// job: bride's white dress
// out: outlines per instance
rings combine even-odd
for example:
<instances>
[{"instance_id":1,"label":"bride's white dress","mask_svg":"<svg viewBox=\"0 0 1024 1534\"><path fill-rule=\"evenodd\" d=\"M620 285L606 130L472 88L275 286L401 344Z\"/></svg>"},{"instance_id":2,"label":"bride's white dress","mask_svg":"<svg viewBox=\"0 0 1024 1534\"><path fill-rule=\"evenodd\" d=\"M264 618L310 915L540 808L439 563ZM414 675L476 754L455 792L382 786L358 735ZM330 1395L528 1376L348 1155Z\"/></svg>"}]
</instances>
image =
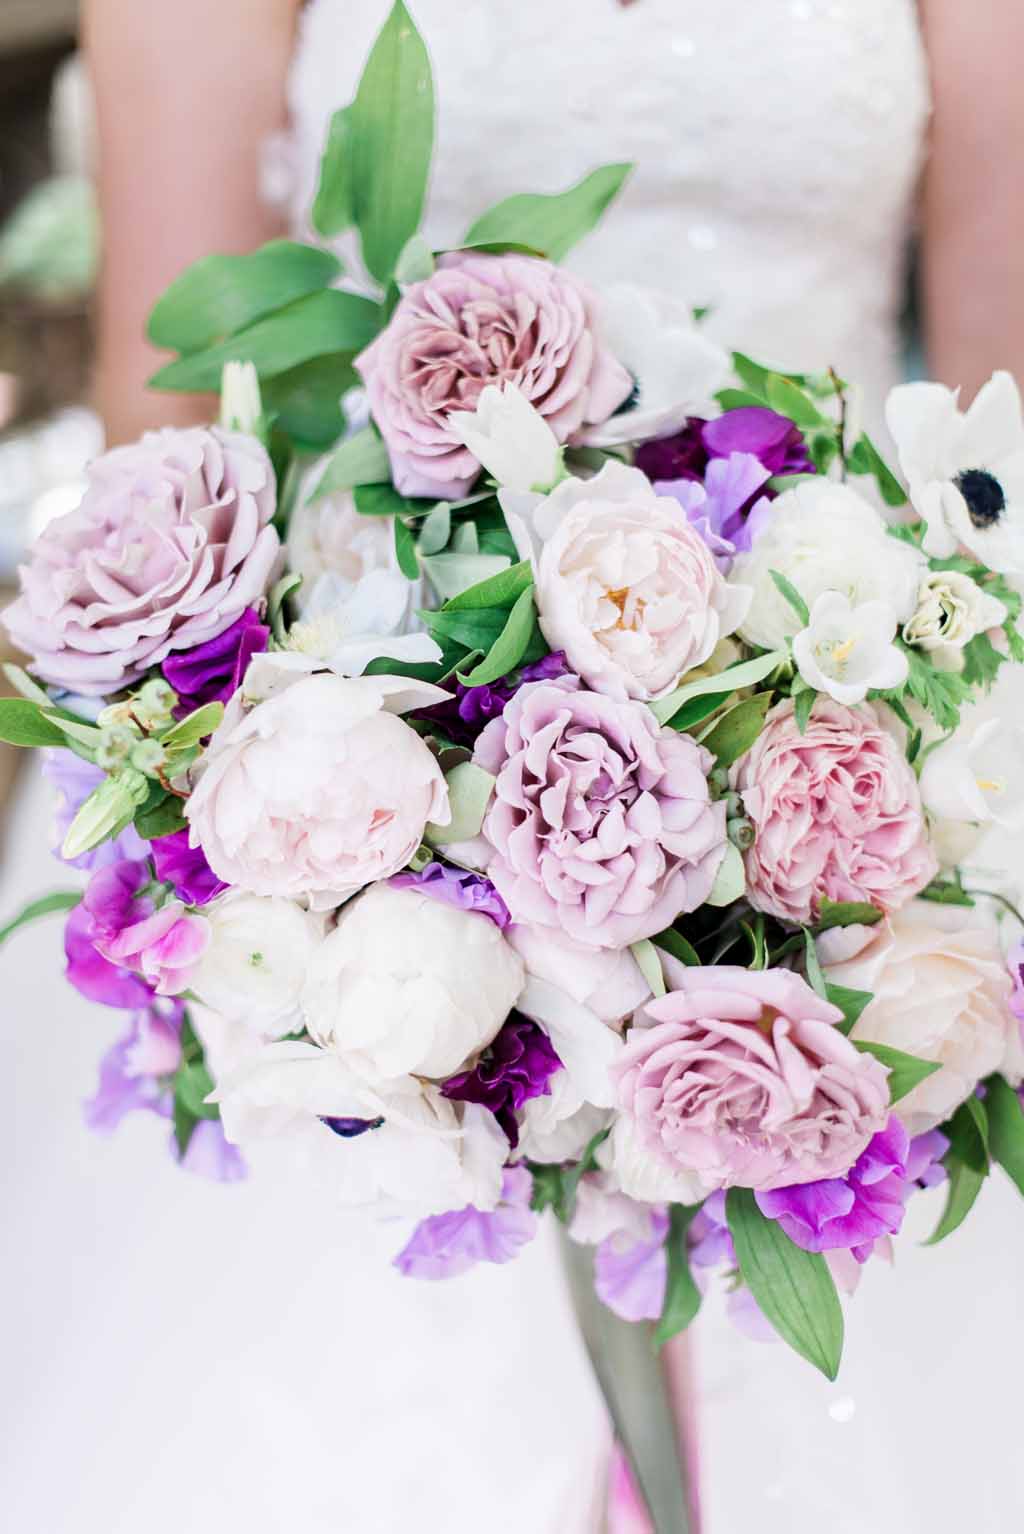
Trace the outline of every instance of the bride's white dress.
<instances>
[{"instance_id":1,"label":"bride's white dress","mask_svg":"<svg viewBox=\"0 0 1024 1534\"><path fill-rule=\"evenodd\" d=\"M402 1280L388 1268L397 1233L338 1213L270 1169L243 1186L212 1187L173 1168L154 1119L130 1120L111 1142L88 1135L77 1112L117 1019L80 1001L59 979L59 933L53 925L26 932L3 955L2 1104L0 1504L10 1534L208 1534L350 1534L593 1534L608 1431L571 1318L549 1232L519 1263L431 1286ZM928 85L915 8L906 0L481 0L413 0L434 56L441 114L430 232L450 244L479 210L514 190L563 188L599 161L633 158L638 168L615 212L573 259L591 277L638 276L712 306L711 329L778 365L835 365L878 398L897 374L903 252L927 123ZM937 1251L916 1245L936 1206L923 1195L893 1271L874 1263L850 1309L847 1363L831 1387L784 1349L743 1342L711 1303L694 1329L705 1534L955 1534L1006 1534L1024 1521L1016 1399L1024 1214L1011 1188L994 1178L968 1227ZM305 206L329 110L348 99L386 0L320 0L307 10L294 78L293 206ZM43 858L44 796L36 780L23 790L4 856L0 916L57 880Z\"/></svg>"}]
</instances>

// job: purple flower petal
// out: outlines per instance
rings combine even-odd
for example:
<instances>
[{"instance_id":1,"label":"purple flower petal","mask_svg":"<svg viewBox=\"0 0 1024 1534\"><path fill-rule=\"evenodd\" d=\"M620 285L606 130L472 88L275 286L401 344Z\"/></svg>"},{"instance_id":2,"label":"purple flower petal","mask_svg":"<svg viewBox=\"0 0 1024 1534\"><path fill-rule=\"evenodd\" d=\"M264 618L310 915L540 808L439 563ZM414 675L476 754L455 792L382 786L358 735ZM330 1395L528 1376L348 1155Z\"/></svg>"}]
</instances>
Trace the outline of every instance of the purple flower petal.
<instances>
[{"instance_id":1,"label":"purple flower petal","mask_svg":"<svg viewBox=\"0 0 1024 1534\"><path fill-rule=\"evenodd\" d=\"M248 608L227 628L215 637L190 650L169 655L162 664L163 675L179 696L179 718L208 702L227 701L240 686L252 655L266 651L271 632L253 608Z\"/></svg>"},{"instance_id":2,"label":"purple flower petal","mask_svg":"<svg viewBox=\"0 0 1024 1534\"><path fill-rule=\"evenodd\" d=\"M228 888L211 870L201 847L189 847L189 830L182 830L154 839L149 843L157 878L171 885L177 897L187 904L195 906L207 903Z\"/></svg>"},{"instance_id":3,"label":"purple flower petal","mask_svg":"<svg viewBox=\"0 0 1024 1534\"><path fill-rule=\"evenodd\" d=\"M418 872L408 870L392 877L388 882L395 888L416 889L432 898L464 910L476 911L486 915L503 931L511 919L507 906L488 879L481 875L448 866L439 862L431 862Z\"/></svg>"},{"instance_id":4,"label":"purple flower petal","mask_svg":"<svg viewBox=\"0 0 1024 1534\"><path fill-rule=\"evenodd\" d=\"M425 1219L416 1226L408 1242L394 1260L394 1265L406 1276L433 1280L457 1276L481 1262L504 1263L513 1259L536 1234L538 1219L529 1206L532 1192L532 1178L525 1168L513 1167L504 1172L501 1200L493 1212L481 1211L472 1206Z\"/></svg>"},{"instance_id":5,"label":"purple flower petal","mask_svg":"<svg viewBox=\"0 0 1024 1534\"><path fill-rule=\"evenodd\" d=\"M594 1260L594 1284L596 1293L605 1305L621 1318L628 1321L653 1320L660 1317L664 1304L668 1264L665 1243L669 1225L668 1216L662 1212L651 1211L652 1237L646 1241L626 1243L621 1236L609 1237L596 1248Z\"/></svg>"},{"instance_id":6,"label":"purple flower petal","mask_svg":"<svg viewBox=\"0 0 1024 1534\"><path fill-rule=\"evenodd\" d=\"M184 1156L179 1156L176 1139L172 1136L171 1147L172 1153L184 1170L213 1181L228 1183L244 1180L248 1174L248 1168L240 1151L226 1139L220 1119L201 1119L193 1128Z\"/></svg>"},{"instance_id":7,"label":"purple flower petal","mask_svg":"<svg viewBox=\"0 0 1024 1534\"><path fill-rule=\"evenodd\" d=\"M448 1099L477 1103L491 1111L506 1135L513 1150L518 1145L519 1129L516 1113L530 1099L551 1094L550 1078L562 1067L562 1063L546 1033L535 1023L513 1012L474 1068L451 1077L441 1085L441 1094Z\"/></svg>"}]
</instances>

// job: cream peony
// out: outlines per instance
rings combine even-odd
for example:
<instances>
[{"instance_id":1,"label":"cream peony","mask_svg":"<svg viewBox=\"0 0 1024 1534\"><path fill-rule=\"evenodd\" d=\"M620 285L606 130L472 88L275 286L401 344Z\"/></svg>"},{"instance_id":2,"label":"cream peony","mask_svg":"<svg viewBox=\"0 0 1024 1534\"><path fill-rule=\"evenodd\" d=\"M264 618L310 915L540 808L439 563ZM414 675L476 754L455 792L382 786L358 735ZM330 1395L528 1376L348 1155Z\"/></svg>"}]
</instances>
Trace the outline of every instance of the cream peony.
<instances>
[{"instance_id":1,"label":"cream peony","mask_svg":"<svg viewBox=\"0 0 1024 1534\"><path fill-rule=\"evenodd\" d=\"M912 1136L924 1132L945 1120L985 1076L1000 1068L1018 1021L1008 1011L1011 983L1001 954L996 926L982 911L915 901L875 928L871 941L854 959L827 968L827 979L835 984L871 992L873 997L854 1029L851 1037L881 1043L943 1066L894 1106Z\"/></svg>"},{"instance_id":2,"label":"cream peony","mask_svg":"<svg viewBox=\"0 0 1024 1534\"><path fill-rule=\"evenodd\" d=\"M202 907L210 932L209 943L191 979L191 989L201 1002L263 1036L281 1036L302 1025L297 1006L308 966L322 936L323 920L289 900L263 897L232 891Z\"/></svg>"}]
</instances>

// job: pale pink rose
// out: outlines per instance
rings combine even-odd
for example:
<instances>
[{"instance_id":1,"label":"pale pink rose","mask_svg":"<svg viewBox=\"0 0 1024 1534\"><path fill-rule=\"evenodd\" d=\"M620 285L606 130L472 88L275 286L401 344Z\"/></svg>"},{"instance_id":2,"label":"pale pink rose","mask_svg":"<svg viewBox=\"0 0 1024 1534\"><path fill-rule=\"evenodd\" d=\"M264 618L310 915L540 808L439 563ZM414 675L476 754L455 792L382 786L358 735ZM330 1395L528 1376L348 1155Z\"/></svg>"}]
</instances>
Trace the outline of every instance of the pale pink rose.
<instances>
[{"instance_id":1,"label":"pale pink rose","mask_svg":"<svg viewBox=\"0 0 1024 1534\"><path fill-rule=\"evenodd\" d=\"M552 650L565 651L570 666L594 689L614 696L651 700L668 694L686 673L707 661L720 640L733 632L744 619L752 595L748 587L730 585L720 574L709 548L672 499L658 496L643 473L612 460L591 480L566 479L532 511L539 624Z\"/></svg>"},{"instance_id":2,"label":"pale pink rose","mask_svg":"<svg viewBox=\"0 0 1024 1534\"><path fill-rule=\"evenodd\" d=\"M633 379L595 332L596 299L578 278L545 260L526 256L461 252L442 256L433 275L407 288L386 328L355 361L366 385L372 415L387 445L396 486L405 494L453 497L465 493L479 472L480 462L455 434L449 421L450 412L472 410L487 384L512 383L543 416L561 443L585 425L604 421L630 396Z\"/></svg>"},{"instance_id":3,"label":"pale pink rose","mask_svg":"<svg viewBox=\"0 0 1024 1534\"><path fill-rule=\"evenodd\" d=\"M993 921L982 911L915 901L873 929L872 940L857 957L827 969L830 982L873 993L851 1036L883 1044L942 1065L894 1107L911 1135L923 1133L945 1120L987 1074L1000 1069L1019 1052L1018 1022L1010 1012L1011 985Z\"/></svg>"},{"instance_id":4,"label":"pale pink rose","mask_svg":"<svg viewBox=\"0 0 1024 1534\"><path fill-rule=\"evenodd\" d=\"M486 869L516 922L564 931L573 941L598 948L620 948L665 929L681 912L694 910L708 897L725 850L725 803L711 803L706 777L713 758L687 735L659 727L646 706L583 690L578 678L569 676L521 687L500 718L490 721L477 740L475 761L496 776L494 799L483 824L483 835L494 851Z\"/></svg>"},{"instance_id":5,"label":"pale pink rose","mask_svg":"<svg viewBox=\"0 0 1024 1534\"><path fill-rule=\"evenodd\" d=\"M203 916L187 913L181 901L173 900L145 918L121 929L116 935L95 940L96 949L109 961L141 972L160 995L178 995L189 988L193 974L209 942L210 936L209 924Z\"/></svg>"},{"instance_id":6,"label":"pale pink rose","mask_svg":"<svg viewBox=\"0 0 1024 1534\"><path fill-rule=\"evenodd\" d=\"M901 749L869 703L851 708L819 695L804 734L799 733L791 700L773 708L755 745L731 769L730 779L755 830L755 840L745 856L748 898L755 907L782 920L804 924L816 918L823 896L836 902L870 902L884 911L896 910L932 880L939 866L928 841L916 778Z\"/></svg>"},{"instance_id":7,"label":"pale pink rose","mask_svg":"<svg viewBox=\"0 0 1024 1534\"><path fill-rule=\"evenodd\" d=\"M522 959L528 975L557 987L608 1026L618 1028L652 993L630 949L597 948L579 943L551 928L512 924L506 931L506 938Z\"/></svg>"},{"instance_id":8,"label":"pale pink rose","mask_svg":"<svg viewBox=\"0 0 1024 1534\"><path fill-rule=\"evenodd\" d=\"M768 1189L841 1176L887 1120L889 1097L885 1069L872 1057L857 1050L835 1026L843 1014L819 996L799 976L784 970L749 971L732 965L690 968L677 977L678 988L642 1008L615 1073L621 1109L651 1157L669 1170L696 1172L706 1190L730 1186Z\"/></svg>"},{"instance_id":9,"label":"pale pink rose","mask_svg":"<svg viewBox=\"0 0 1024 1534\"><path fill-rule=\"evenodd\" d=\"M201 846L213 871L226 883L260 895L307 899L313 910L334 908L364 886L403 868L420 843L427 821L446 824L450 816L446 783L432 752L396 712L433 703L448 696L436 687L396 677L343 678L322 672L278 683L274 693L246 712L237 694L205 755L202 775L186 806L192 844Z\"/></svg>"},{"instance_id":10,"label":"pale pink rose","mask_svg":"<svg viewBox=\"0 0 1024 1534\"><path fill-rule=\"evenodd\" d=\"M263 597L278 564L280 539L270 523L275 511L275 477L268 455L257 439L215 428L167 429L103 455L90 466L86 492L78 508L51 522L34 545L30 563L21 568L21 594L2 617L14 644L32 656L33 670L47 682L85 694L108 694L132 682L175 650L189 650L220 634Z\"/></svg>"}]
</instances>

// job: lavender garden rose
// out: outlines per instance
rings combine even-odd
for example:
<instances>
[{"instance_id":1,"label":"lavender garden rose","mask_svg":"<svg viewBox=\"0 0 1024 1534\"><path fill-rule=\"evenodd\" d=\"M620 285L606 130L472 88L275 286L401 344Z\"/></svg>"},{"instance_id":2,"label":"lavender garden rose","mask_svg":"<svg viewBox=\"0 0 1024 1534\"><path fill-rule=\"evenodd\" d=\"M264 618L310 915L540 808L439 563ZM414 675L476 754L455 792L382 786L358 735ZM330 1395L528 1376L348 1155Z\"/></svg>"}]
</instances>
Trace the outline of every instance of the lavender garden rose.
<instances>
[{"instance_id":1,"label":"lavender garden rose","mask_svg":"<svg viewBox=\"0 0 1024 1534\"><path fill-rule=\"evenodd\" d=\"M578 678L569 676L520 688L501 717L490 722L479 737L474 760L497 779L482 831L492 851L486 872L517 922L564 931L571 939L592 947L621 948L657 932L707 899L725 851L725 804L711 802L706 776L713 759L686 735L659 727L646 706L584 690Z\"/></svg>"},{"instance_id":2,"label":"lavender garden rose","mask_svg":"<svg viewBox=\"0 0 1024 1534\"><path fill-rule=\"evenodd\" d=\"M12 641L32 657L32 668L45 682L86 695L109 694L133 682L176 650L189 650L217 637L263 597L279 560L279 538L271 523L275 508L275 478L268 454L256 439L216 428L179 430L167 428L103 455L89 469L86 493L78 507L50 524L33 546L32 560L21 569L21 594L2 617Z\"/></svg>"},{"instance_id":3,"label":"lavender garden rose","mask_svg":"<svg viewBox=\"0 0 1024 1534\"><path fill-rule=\"evenodd\" d=\"M443 497L463 495L479 473L480 462L457 436L449 420L450 412L472 410L487 384L512 383L539 412L562 443L585 425L605 421L631 394L633 379L601 340L595 325L595 298L578 278L546 261L522 255L492 255L464 252L442 256L433 275L407 288L387 327L355 362L367 388L372 415L387 445L396 487L404 494Z\"/></svg>"}]
</instances>

